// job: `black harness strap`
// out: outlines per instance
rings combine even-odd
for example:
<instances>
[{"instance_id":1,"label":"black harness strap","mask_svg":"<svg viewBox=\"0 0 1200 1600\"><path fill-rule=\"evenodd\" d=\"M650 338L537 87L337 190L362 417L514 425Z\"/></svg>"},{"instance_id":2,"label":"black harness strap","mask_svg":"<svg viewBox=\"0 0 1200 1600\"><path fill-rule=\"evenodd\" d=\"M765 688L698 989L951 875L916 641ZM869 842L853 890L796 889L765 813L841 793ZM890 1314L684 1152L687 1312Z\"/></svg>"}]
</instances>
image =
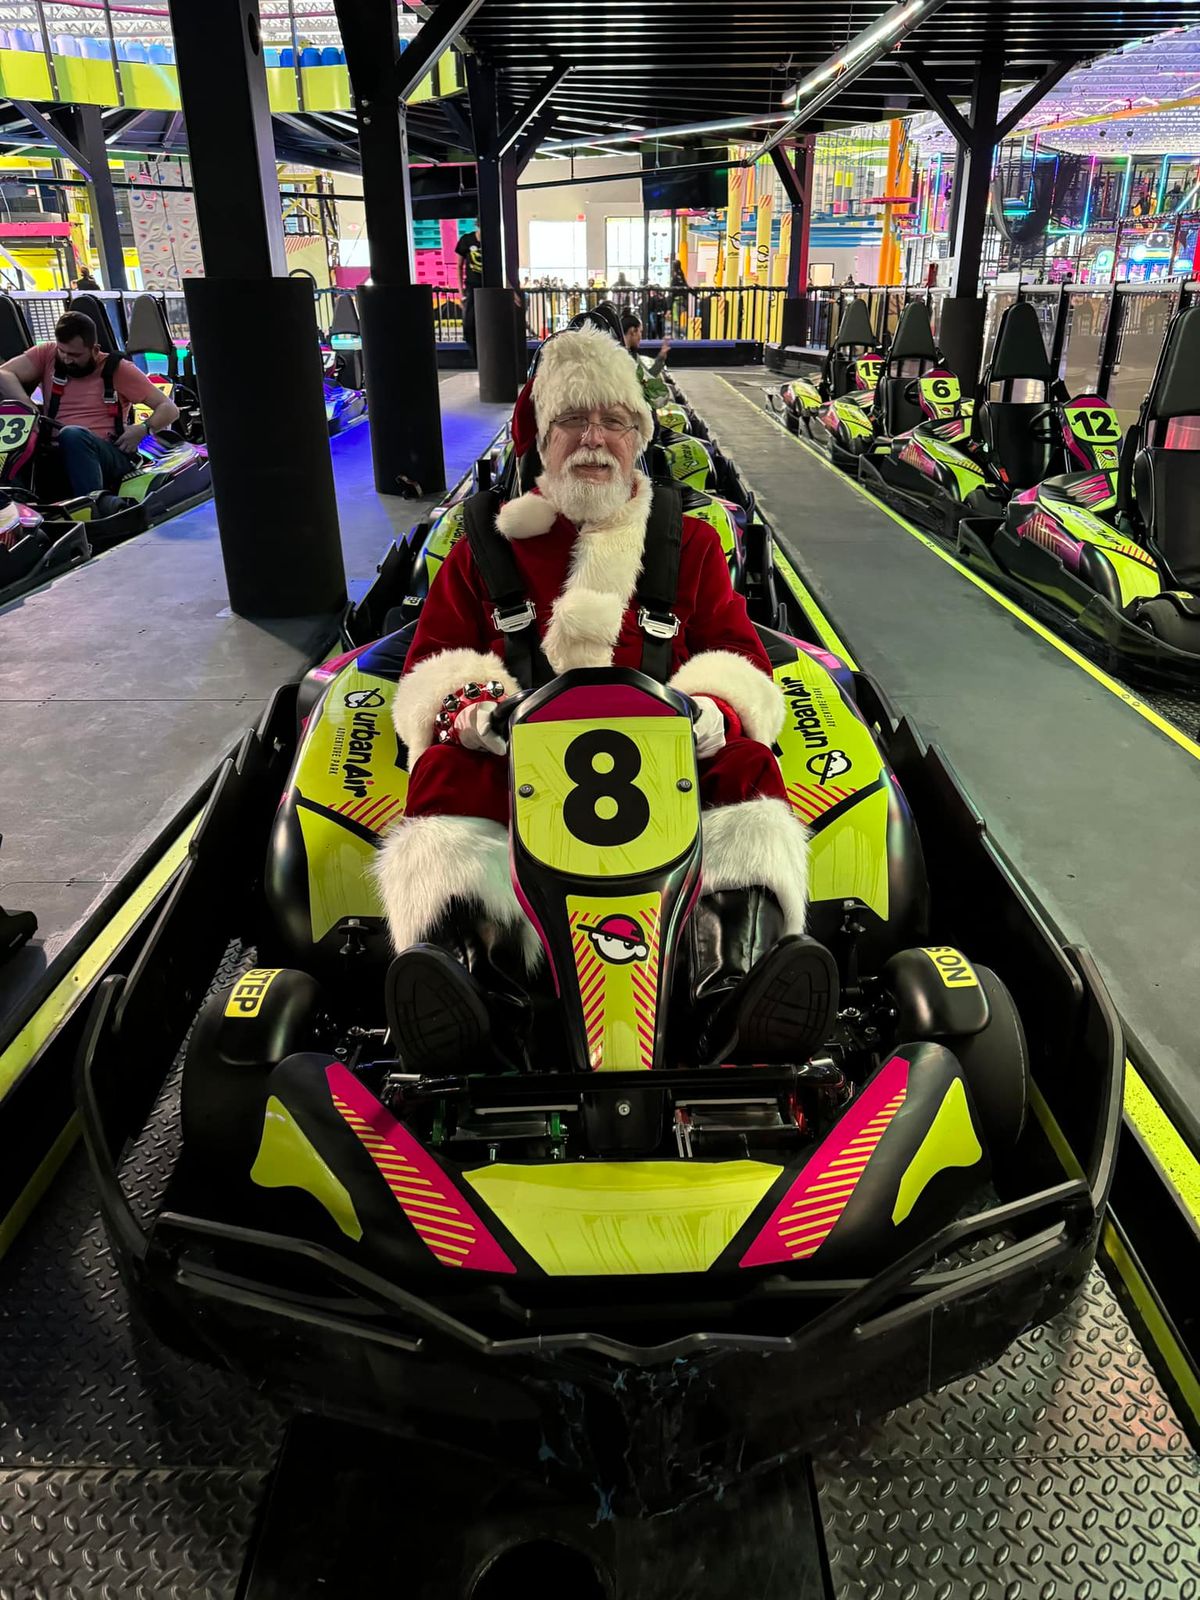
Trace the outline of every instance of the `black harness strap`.
<instances>
[{"instance_id":1,"label":"black harness strap","mask_svg":"<svg viewBox=\"0 0 1200 1600\"><path fill-rule=\"evenodd\" d=\"M677 488L656 483L652 488L652 506L646 532L642 573L637 586L638 622L643 634L641 671L663 684L670 678L672 659L672 642L679 632L680 622L674 611L678 589L683 520L682 496Z\"/></svg>"},{"instance_id":2,"label":"black harness strap","mask_svg":"<svg viewBox=\"0 0 1200 1600\"><path fill-rule=\"evenodd\" d=\"M463 506L464 524L471 551L491 601L493 622L504 638L506 667L522 688L539 687L555 676L542 649L536 614L508 542L495 528L501 501L497 491L485 491L470 497ZM681 493L672 486L654 485L645 541L643 567L636 591L637 619L643 635L641 670L660 683L670 677L673 641L681 626L674 609L678 584L683 518Z\"/></svg>"},{"instance_id":3,"label":"black harness strap","mask_svg":"<svg viewBox=\"0 0 1200 1600\"><path fill-rule=\"evenodd\" d=\"M508 542L496 529L496 519L501 503L501 496L495 490L480 492L467 499L463 508L464 524L473 557L492 603L492 620L504 639L505 664L513 677L524 689L537 687L551 680L554 675L542 651L535 608L528 598L525 585Z\"/></svg>"},{"instance_id":4,"label":"black harness strap","mask_svg":"<svg viewBox=\"0 0 1200 1600\"><path fill-rule=\"evenodd\" d=\"M113 421L110 439L115 440L121 434L121 407L115 384L115 374L124 357L117 351L107 354L101 371L104 387L104 403ZM56 419L68 379L55 373L51 383L50 393L43 406L43 413L52 421Z\"/></svg>"}]
</instances>

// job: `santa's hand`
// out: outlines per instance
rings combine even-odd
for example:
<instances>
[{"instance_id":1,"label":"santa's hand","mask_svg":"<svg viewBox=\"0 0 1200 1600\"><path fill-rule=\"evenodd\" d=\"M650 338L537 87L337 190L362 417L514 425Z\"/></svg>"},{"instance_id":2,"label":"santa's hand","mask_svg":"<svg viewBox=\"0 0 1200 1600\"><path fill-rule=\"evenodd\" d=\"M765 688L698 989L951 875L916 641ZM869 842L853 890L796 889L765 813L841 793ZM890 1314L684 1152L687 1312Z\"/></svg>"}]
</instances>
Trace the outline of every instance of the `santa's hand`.
<instances>
[{"instance_id":1,"label":"santa's hand","mask_svg":"<svg viewBox=\"0 0 1200 1600\"><path fill-rule=\"evenodd\" d=\"M693 702L699 709L699 716L694 720L693 727L697 757L702 760L714 756L726 744L725 720L721 710L714 700L706 696L693 696Z\"/></svg>"},{"instance_id":2,"label":"santa's hand","mask_svg":"<svg viewBox=\"0 0 1200 1600\"><path fill-rule=\"evenodd\" d=\"M495 704L490 700L469 705L459 712L454 721L454 728L458 742L465 750L484 751L503 756L507 749L507 740L504 734L496 731L490 726Z\"/></svg>"}]
</instances>

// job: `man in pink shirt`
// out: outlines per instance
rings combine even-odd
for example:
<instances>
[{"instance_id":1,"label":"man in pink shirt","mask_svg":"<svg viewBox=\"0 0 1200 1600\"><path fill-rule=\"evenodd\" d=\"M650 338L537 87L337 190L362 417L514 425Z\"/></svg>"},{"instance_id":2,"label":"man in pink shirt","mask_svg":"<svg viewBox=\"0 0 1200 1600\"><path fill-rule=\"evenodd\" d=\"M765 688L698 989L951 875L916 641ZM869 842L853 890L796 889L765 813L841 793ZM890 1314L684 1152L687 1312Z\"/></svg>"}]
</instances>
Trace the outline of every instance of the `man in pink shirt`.
<instances>
[{"instance_id":1,"label":"man in pink shirt","mask_svg":"<svg viewBox=\"0 0 1200 1600\"><path fill-rule=\"evenodd\" d=\"M44 410L57 390L55 420L61 424L52 440L72 495L81 495L101 490L117 491L121 481L132 470L137 449L148 434L169 427L179 417L179 408L130 361L122 358L106 375L107 354L98 346L94 321L84 313L68 311L57 321L54 341L36 345L0 366L0 398L26 402L33 390L40 387ZM129 423L130 410L137 403L152 408L146 424Z\"/></svg>"}]
</instances>

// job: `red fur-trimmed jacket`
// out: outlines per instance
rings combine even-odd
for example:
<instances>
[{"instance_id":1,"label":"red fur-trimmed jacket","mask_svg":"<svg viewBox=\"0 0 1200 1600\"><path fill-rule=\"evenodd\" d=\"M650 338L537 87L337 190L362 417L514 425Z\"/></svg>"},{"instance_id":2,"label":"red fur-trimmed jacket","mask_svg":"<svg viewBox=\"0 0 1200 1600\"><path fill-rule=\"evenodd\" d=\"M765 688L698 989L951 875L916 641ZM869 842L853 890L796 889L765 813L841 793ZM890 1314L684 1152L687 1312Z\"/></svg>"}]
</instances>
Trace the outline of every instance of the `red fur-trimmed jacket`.
<instances>
[{"instance_id":1,"label":"red fur-trimmed jacket","mask_svg":"<svg viewBox=\"0 0 1200 1600\"><path fill-rule=\"evenodd\" d=\"M496 526L512 543L514 557L537 613L544 653L555 672L586 666L640 667L643 639L633 603L651 504L650 482L638 474L626 516L583 534L535 490L502 507ZM784 718L783 700L742 598L734 592L718 534L708 523L684 516L675 611L682 625L672 644L671 685L688 694L709 696L722 706L730 732L772 745ZM492 605L465 538L444 562L424 606L393 708L396 730L408 747L411 763L434 741L434 721L445 695L469 681L500 680L511 695L519 688L504 667L502 637L492 620Z\"/></svg>"}]
</instances>

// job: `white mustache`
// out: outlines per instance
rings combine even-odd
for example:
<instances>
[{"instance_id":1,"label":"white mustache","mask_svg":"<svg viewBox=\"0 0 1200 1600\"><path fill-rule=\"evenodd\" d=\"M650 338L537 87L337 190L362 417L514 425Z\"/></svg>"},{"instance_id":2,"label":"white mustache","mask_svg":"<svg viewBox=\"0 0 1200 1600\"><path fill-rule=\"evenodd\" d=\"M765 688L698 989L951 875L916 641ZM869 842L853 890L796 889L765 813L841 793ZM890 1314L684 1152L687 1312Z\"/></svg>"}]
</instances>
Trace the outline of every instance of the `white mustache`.
<instances>
[{"instance_id":1,"label":"white mustache","mask_svg":"<svg viewBox=\"0 0 1200 1600\"><path fill-rule=\"evenodd\" d=\"M583 465L602 465L617 468L619 464L615 457L608 451L593 447L581 447L570 456L568 464L572 467Z\"/></svg>"}]
</instances>

